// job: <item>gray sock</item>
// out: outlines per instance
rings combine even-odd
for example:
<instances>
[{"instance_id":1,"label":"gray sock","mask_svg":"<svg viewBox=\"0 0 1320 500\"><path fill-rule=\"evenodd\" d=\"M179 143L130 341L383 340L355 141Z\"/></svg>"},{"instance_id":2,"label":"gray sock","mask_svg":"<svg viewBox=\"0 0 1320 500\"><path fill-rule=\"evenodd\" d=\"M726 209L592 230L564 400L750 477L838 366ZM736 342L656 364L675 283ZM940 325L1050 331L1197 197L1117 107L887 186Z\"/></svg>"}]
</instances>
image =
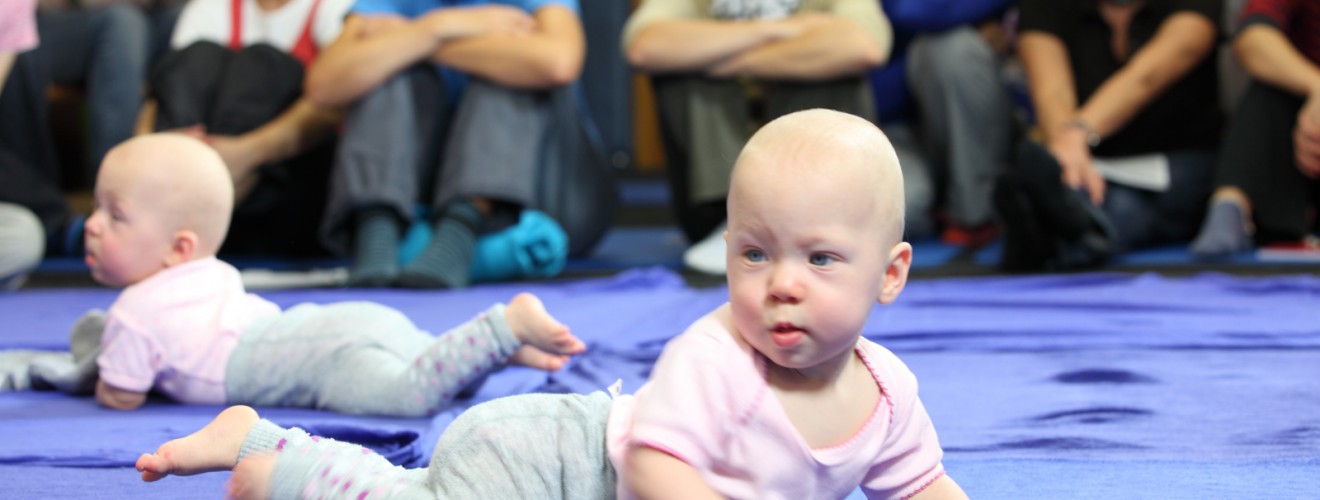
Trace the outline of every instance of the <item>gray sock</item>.
<instances>
[{"instance_id":1,"label":"gray sock","mask_svg":"<svg viewBox=\"0 0 1320 500\"><path fill-rule=\"evenodd\" d=\"M378 498L391 491L404 498L433 498L435 493L425 494L425 469L408 470L394 465L375 452L358 445L310 435L298 428L284 429L264 419L257 423L247 435L240 451L239 461L252 453L277 453L278 457L270 477L270 498L277 500L307 498Z\"/></svg>"},{"instance_id":2,"label":"gray sock","mask_svg":"<svg viewBox=\"0 0 1320 500\"><path fill-rule=\"evenodd\" d=\"M1213 204L1208 212L1200 232L1191 244L1190 251L1194 256L1206 258L1213 257L1222 257L1249 250L1254 245L1248 227L1248 222L1243 213L1243 209L1236 202L1221 200Z\"/></svg>"},{"instance_id":3,"label":"gray sock","mask_svg":"<svg viewBox=\"0 0 1320 500\"><path fill-rule=\"evenodd\" d=\"M455 203L450 205L436 225L433 238L421 254L408 264L400 274L396 284L411 288L461 288L468 285L471 273L472 259L476 244L476 237L483 221L483 216L475 206L467 203Z\"/></svg>"},{"instance_id":4,"label":"gray sock","mask_svg":"<svg viewBox=\"0 0 1320 500\"><path fill-rule=\"evenodd\" d=\"M399 224L393 212L386 207L374 207L359 211L357 215L355 241L355 264L350 273L348 285L354 287L381 287L390 285L398 275L398 249L401 236Z\"/></svg>"}]
</instances>

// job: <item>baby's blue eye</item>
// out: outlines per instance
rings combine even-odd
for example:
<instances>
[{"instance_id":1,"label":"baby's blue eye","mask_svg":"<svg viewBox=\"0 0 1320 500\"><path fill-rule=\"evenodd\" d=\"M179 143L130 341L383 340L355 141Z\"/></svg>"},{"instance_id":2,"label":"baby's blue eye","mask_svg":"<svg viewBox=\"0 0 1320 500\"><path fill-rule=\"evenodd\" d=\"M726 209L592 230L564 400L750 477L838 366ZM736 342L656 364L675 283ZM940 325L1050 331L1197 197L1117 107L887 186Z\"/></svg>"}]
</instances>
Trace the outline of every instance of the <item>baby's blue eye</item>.
<instances>
[{"instance_id":1,"label":"baby's blue eye","mask_svg":"<svg viewBox=\"0 0 1320 500\"><path fill-rule=\"evenodd\" d=\"M812 265L819 266L825 266L833 262L834 258L830 255L817 253L810 256L809 261Z\"/></svg>"},{"instance_id":2,"label":"baby's blue eye","mask_svg":"<svg viewBox=\"0 0 1320 500\"><path fill-rule=\"evenodd\" d=\"M759 262L765 260L766 256L763 252L757 249L749 249L744 251L743 255L748 261L755 262Z\"/></svg>"}]
</instances>

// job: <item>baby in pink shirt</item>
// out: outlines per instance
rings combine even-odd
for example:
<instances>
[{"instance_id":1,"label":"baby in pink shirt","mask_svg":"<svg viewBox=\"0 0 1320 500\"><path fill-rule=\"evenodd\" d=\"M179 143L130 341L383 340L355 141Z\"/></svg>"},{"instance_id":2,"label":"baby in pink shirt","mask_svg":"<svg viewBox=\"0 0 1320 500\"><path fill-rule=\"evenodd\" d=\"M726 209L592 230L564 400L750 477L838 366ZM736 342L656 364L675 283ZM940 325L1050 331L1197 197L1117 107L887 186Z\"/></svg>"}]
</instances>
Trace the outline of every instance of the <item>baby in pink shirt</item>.
<instances>
[{"instance_id":1,"label":"baby in pink shirt","mask_svg":"<svg viewBox=\"0 0 1320 500\"><path fill-rule=\"evenodd\" d=\"M736 161L729 200L728 255L729 302L694 323L689 330L668 343L649 380L634 396L531 394L500 399L467 409L443 434L426 473L400 469L358 446L317 438L261 420L250 407L230 407L199 432L168 442L136 463L144 480L232 468L231 495L240 498L289 498L330 495L361 499L389 492L427 498L840 498L859 488L870 498L966 499L960 487L945 473L934 428L918 397L915 377L893 354L859 335L874 305L892 303L905 286L912 256L912 246L901 240L904 202L899 162L887 138L869 121L842 113L819 109L794 113L770 122L754 135Z\"/></svg>"},{"instance_id":2,"label":"baby in pink shirt","mask_svg":"<svg viewBox=\"0 0 1320 500\"><path fill-rule=\"evenodd\" d=\"M114 148L106 156L95 184L96 209L86 223L86 262L94 278L105 285L126 287L106 315L95 394L100 404L117 409L134 409L145 403L148 391L156 390L180 402L200 404L242 404L309 407L349 413L417 417L435 413L465 386L506 362L550 370L561 369L568 356L582 352L586 346L546 312L539 298L521 293L506 306L499 303L465 324L436 337L419 329L398 311L373 303L301 304L286 311L244 289L236 269L214 257L226 235L234 201L234 185L224 162L211 147L186 135L163 133L136 137Z\"/></svg>"}]
</instances>

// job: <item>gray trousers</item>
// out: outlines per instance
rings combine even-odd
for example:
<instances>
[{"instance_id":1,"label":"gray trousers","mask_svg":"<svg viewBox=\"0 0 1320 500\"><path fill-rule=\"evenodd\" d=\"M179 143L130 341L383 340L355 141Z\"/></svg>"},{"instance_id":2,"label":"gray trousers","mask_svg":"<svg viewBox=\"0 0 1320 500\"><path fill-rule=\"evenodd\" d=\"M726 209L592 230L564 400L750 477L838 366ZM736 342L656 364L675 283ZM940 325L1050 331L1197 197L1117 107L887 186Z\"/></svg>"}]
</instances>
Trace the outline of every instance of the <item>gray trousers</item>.
<instances>
[{"instance_id":1,"label":"gray trousers","mask_svg":"<svg viewBox=\"0 0 1320 500\"><path fill-rule=\"evenodd\" d=\"M926 182L945 187L942 199L945 213L953 222L966 227L976 227L991 221L994 216L992 194L995 178L1007 169L1014 141L1015 127L1011 98L1000 72L1000 59L974 29L966 26L917 38L908 49L907 79L917 107L919 122L918 132L931 170L926 172L904 170L905 181L914 182L907 177L924 176Z\"/></svg>"},{"instance_id":2,"label":"gray trousers","mask_svg":"<svg viewBox=\"0 0 1320 500\"><path fill-rule=\"evenodd\" d=\"M309 436L299 429L284 429L264 419L252 428L244 442L238 459L257 453L278 453L271 486L273 499L318 498L481 499L614 499L617 477L607 453L605 432L611 401L603 391L588 395L531 394L508 397L477 405L462 413L442 434L427 469L405 469L391 464L381 456L357 445Z\"/></svg>"},{"instance_id":3,"label":"gray trousers","mask_svg":"<svg viewBox=\"0 0 1320 500\"><path fill-rule=\"evenodd\" d=\"M738 80L714 79L698 75L652 76L656 97L673 207L680 225L691 241L700 240L725 219L724 202L729 190L731 173L736 158L757 128L756 119L765 122L796 111L814 108L825 108L846 112L874 121L875 111L870 87L865 78L855 77L823 82L759 82L750 86ZM764 106L759 112L754 111L754 105ZM752 90L759 94L754 100Z\"/></svg>"},{"instance_id":4,"label":"gray trousers","mask_svg":"<svg viewBox=\"0 0 1320 500\"><path fill-rule=\"evenodd\" d=\"M248 327L230 357L226 372L226 395L229 403L268 406L285 406L324 409L342 413L412 417L432 415L444 408L464 388L502 366L520 345L503 317L503 305L496 305L471 320L436 337L417 328L406 316L396 310L371 302L345 302L323 306L306 303Z\"/></svg>"},{"instance_id":5,"label":"gray trousers","mask_svg":"<svg viewBox=\"0 0 1320 500\"><path fill-rule=\"evenodd\" d=\"M597 242L612 221L617 195L613 177L598 147L588 137L585 119L572 87L538 92L508 88L470 77L457 104L445 101L447 93L432 66L422 65L396 75L349 108L334 165L322 233L326 247L340 254L348 252L354 212L362 208L383 206L395 211L401 220L411 220L415 204L425 202L438 209L451 201L478 197L544 211L562 226L570 239L570 255L583 254Z\"/></svg>"},{"instance_id":6,"label":"gray trousers","mask_svg":"<svg viewBox=\"0 0 1320 500\"><path fill-rule=\"evenodd\" d=\"M535 193L537 143L530 138L540 138L548 125L549 114L532 93L503 88L475 79L469 81L457 110L451 113L431 67L422 67L395 75L349 108L331 179L331 189L322 231L328 246L340 252L347 251L353 212L364 207L383 206L394 210L401 221L411 219L414 205L427 199L437 208L458 197L480 196L521 205L529 205Z\"/></svg>"}]
</instances>

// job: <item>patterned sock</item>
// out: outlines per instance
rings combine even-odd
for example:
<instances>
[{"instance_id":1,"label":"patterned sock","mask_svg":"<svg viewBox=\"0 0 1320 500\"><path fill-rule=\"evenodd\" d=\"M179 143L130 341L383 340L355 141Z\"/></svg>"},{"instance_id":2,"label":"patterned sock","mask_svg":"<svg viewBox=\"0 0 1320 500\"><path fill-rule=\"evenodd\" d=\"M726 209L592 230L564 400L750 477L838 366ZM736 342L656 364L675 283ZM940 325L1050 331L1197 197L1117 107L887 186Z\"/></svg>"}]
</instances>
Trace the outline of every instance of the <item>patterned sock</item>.
<instances>
[{"instance_id":1,"label":"patterned sock","mask_svg":"<svg viewBox=\"0 0 1320 500\"><path fill-rule=\"evenodd\" d=\"M352 287L378 287L389 286L398 275L398 246L401 238L399 225L392 211L384 207L374 207L359 211L356 218L355 263L350 275L348 285Z\"/></svg>"},{"instance_id":2,"label":"patterned sock","mask_svg":"<svg viewBox=\"0 0 1320 500\"><path fill-rule=\"evenodd\" d=\"M396 284L410 288L463 288L469 283L473 256L476 244L476 236L483 222L483 214L470 203L461 202L451 204L436 224L434 234L429 244L400 274Z\"/></svg>"},{"instance_id":3,"label":"patterned sock","mask_svg":"<svg viewBox=\"0 0 1320 500\"><path fill-rule=\"evenodd\" d=\"M1201 228L1199 233L1191 245L1190 250L1194 256L1204 258L1223 257L1248 250L1253 246L1249 223L1243 212L1243 208L1236 202L1221 199L1212 205Z\"/></svg>"},{"instance_id":4,"label":"patterned sock","mask_svg":"<svg viewBox=\"0 0 1320 500\"><path fill-rule=\"evenodd\" d=\"M430 346L415 358L408 371L407 377L414 391L408 398L422 405L413 409L419 414L433 415L454 399L465 388L501 367L514 352L522 345L513 334L504 315L505 308L504 304L496 304L471 320L436 337Z\"/></svg>"},{"instance_id":5,"label":"patterned sock","mask_svg":"<svg viewBox=\"0 0 1320 500\"><path fill-rule=\"evenodd\" d=\"M278 453L287 448L293 448L300 447L312 442L314 438L301 429L297 428L285 429L265 419L261 419L250 429L241 446L236 462L241 461L248 455L266 453Z\"/></svg>"},{"instance_id":6,"label":"patterned sock","mask_svg":"<svg viewBox=\"0 0 1320 500\"><path fill-rule=\"evenodd\" d=\"M253 453L274 453L279 455L271 476L270 493L272 499L325 498L384 498L387 494L424 487L416 481L425 476L391 464L383 457L369 449L353 444L311 435L298 428L285 429L264 419L253 426L241 447L238 461Z\"/></svg>"}]
</instances>

